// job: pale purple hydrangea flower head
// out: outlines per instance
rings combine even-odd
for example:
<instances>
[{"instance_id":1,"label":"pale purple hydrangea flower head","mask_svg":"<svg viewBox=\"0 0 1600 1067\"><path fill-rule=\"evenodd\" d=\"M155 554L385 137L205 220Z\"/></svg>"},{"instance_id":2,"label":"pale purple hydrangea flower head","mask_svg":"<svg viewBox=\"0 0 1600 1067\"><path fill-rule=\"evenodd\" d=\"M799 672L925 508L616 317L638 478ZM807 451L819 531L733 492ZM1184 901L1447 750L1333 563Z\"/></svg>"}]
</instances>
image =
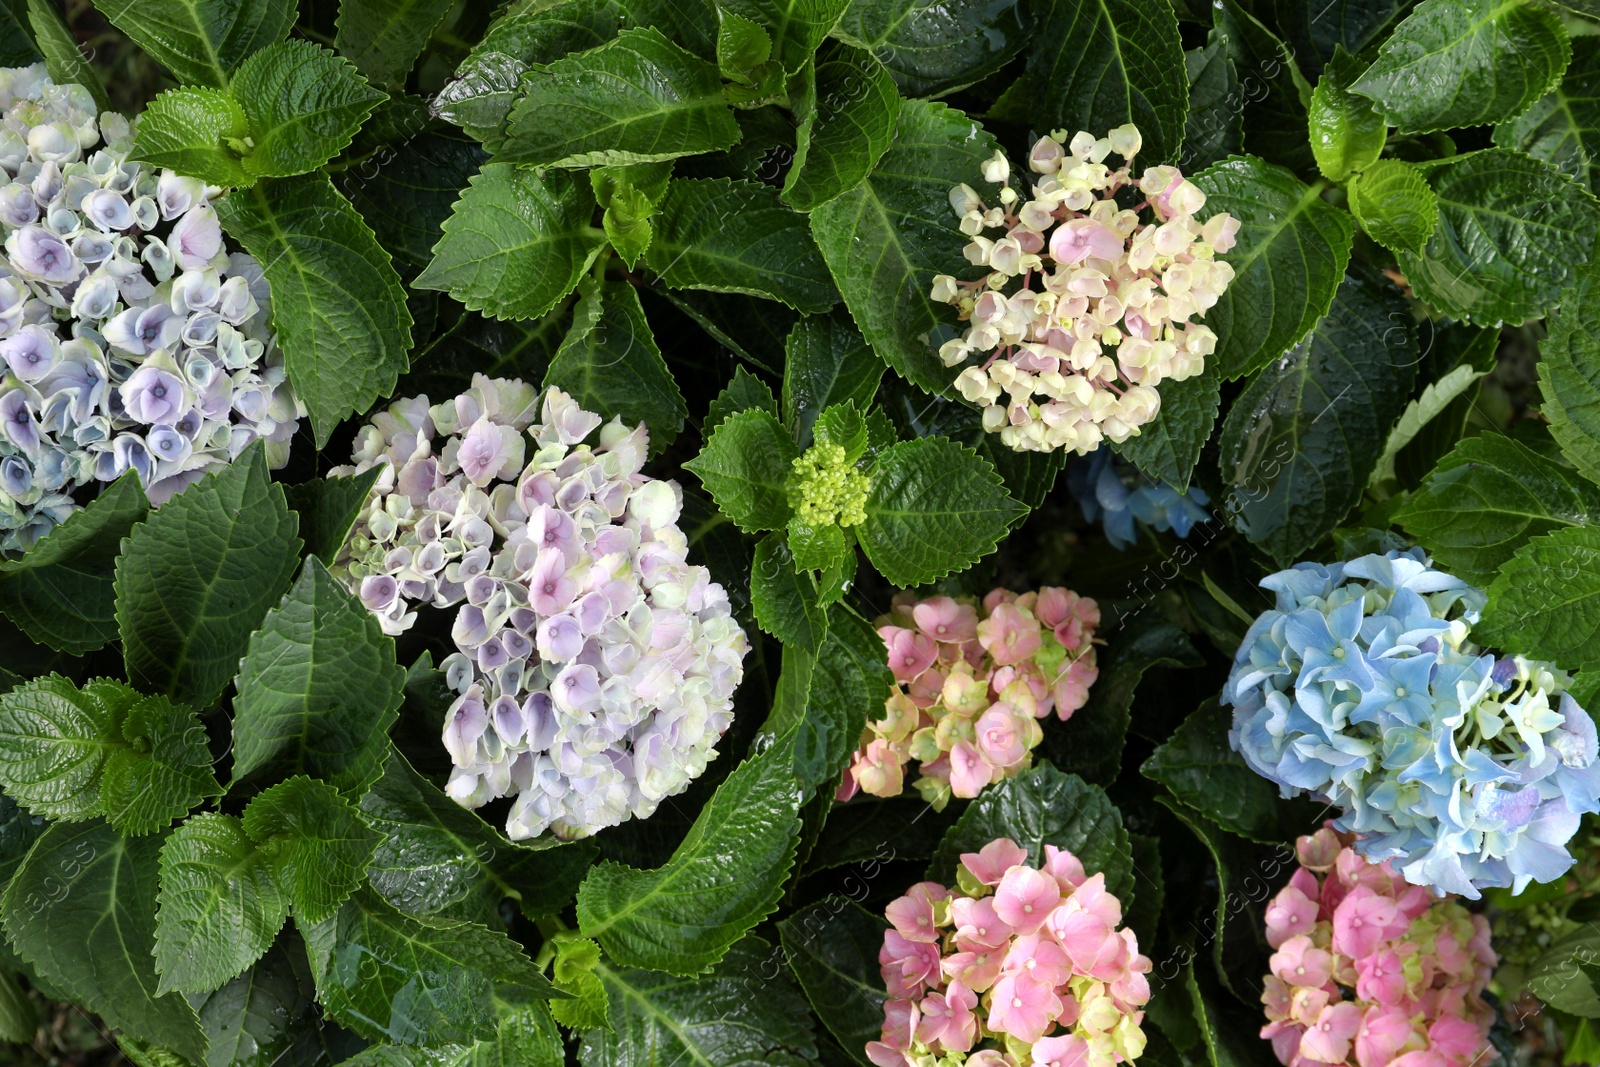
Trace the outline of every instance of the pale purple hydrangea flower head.
<instances>
[{"instance_id":1,"label":"pale purple hydrangea flower head","mask_svg":"<svg viewBox=\"0 0 1600 1067\"><path fill-rule=\"evenodd\" d=\"M723 592L704 567L688 564L678 486L640 473L649 448L645 427L603 422L557 388L541 393L523 382L477 376L466 393L438 405L420 397L398 400L357 434L350 473L381 468L372 497L333 569L391 635L412 626L419 603L455 610L451 636L458 650L440 665L457 697L446 716L442 740L455 766L446 791L467 807L514 794L507 830L513 838L583 836L633 817L644 817L703 771L731 720L732 700L748 645Z\"/></svg>"},{"instance_id":2,"label":"pale purple hydrangea flower head","mask_svg":"<svg viewBox=\"0 0 1600 1067\"><path fill-rule=\"evenodd\" d=\"M290 391L269 321L270 301L259 265L247 255L227 252L212 200L221 192L199 181L127 161L133 135L128 120L109 112L97 116L92 98L82 86L53 84L42 66L0 69L0 458L0 556L22 552L93 495L88 483L111 481L132 469L156 505L230 461L257 437L267 439L269 463L280 467L302 410Z\"/></svg>"}]
</instances>

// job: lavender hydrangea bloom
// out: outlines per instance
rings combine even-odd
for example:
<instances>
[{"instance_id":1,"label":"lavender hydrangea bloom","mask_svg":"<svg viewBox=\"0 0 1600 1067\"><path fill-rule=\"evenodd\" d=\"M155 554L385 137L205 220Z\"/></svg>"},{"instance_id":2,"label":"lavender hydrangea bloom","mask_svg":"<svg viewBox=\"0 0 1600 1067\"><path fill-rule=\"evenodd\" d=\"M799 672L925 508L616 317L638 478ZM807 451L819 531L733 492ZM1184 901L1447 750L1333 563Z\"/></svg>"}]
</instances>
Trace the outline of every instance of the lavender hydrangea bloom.
<instances>
[{"instance_id":1,"label":"lavender hydrangea bloom","mask_svg":"<svg viewBox=\"0 0 1600 1067\"><path fill-rule=\"evenodd\" d=\"M268 292L258 264L247 255L226 253L210 190L201 182L127 161L133 138L128 120L109 112L96 116L91 96L81 86L52 84L42 65L0 70L0 361L0 556L22 552L78 507L88 485L136 470L151 501L157 504L233 459L251 440L266 438L270 464L281 467L302 409L289 390L270 326Z\"/></svg>"},{"instance_id":2,"label":"lavender hydrangea bloom","mask_svg":"<svg viewBox=\"0 0 1600 1067\"><path fill-rule=\"evenodd\" d=\"M478 376L468 392L438 405L418 396L393 403L357 435L353 465L332 474L381 469L371 500L335 563L334 572L392 635L412 626L418 604L456 609L451 634L457 650L440 664L457 698L447 712L442 740L455 765L446 791L469 808L514 793L506 830L515 839L551 832L572 839L650 812L704 771L728 725L748 643L707 569L686 563L687 539L676 525L682 501L678 486L640 474L648 450L645 428L602 423L557 388L543 394L522 382ZM583 443L598 430L598 445Z\"/></svg>"},{"instance_id":3,"label":"lavender hydrangea bloom","mask_svg":"<svg viewBox=\"0 0 1600 1067\"><path fill-rule=\"evenodd\" d=\"M1484 593L1434 567L1419 549L1326 565L1303 563L1263 580L1278 602L1254 622L1240 648L1221 699L1235 710L1230 742L1254 770L1276 783L1285 797L1303 793L1344 809L1335 826L1359 836L1355 847L1372 861L1390 860L1412 883L1477 899L1482 888L1552 881L1575 862L1566 847L1584 814L1600 811L1600 743L1592 720L1567 691L1569 677L1552 665L1515 655L1499 657L1470 641L1471 630L1487 600Z\"/></svg>"},{"instance_id":4,"label":"lavender hydrangea bloom","mask_svg":"<svg viewBox=\"0 0 1600 1067\"><path fill-rule=\"evenodd\" d=\"M1145 479L1132 464L1115 455L1109 445L1103 445L1089 456L1075 461L1068 473L1069 491L1078 502L1088 523L1099 522L1112 546L1121 551L1131 547L1137 539L1135 519L1161 532L1171 531L1185 539L1195 525L1210 520L1205 508L1209 503L1209 495L1196 485L1181 494L1165 484Z\"/></svg>"}]
</instances>

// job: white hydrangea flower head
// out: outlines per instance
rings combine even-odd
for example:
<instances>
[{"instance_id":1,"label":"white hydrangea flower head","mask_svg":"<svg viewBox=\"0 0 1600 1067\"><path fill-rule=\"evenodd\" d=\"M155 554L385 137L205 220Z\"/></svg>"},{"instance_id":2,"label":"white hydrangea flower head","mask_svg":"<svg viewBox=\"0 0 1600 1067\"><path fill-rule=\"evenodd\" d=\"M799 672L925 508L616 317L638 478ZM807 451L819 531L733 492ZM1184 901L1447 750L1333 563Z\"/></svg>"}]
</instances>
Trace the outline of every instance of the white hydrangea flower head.
<instances>
[{"instance_id":1,"label":"white hydrangea flower head","mask_svg":"<svg viewBox=\"0 0 1600 1067\"><path fill-rule=\"evenodd\" d=\"M933 280L931 299L956 306L967 332L942 344L939 357L950 367L965 365L954 383L963 396L982 407L984 426L1014 450L1093 452L1104 439L1120 444L1159 414L1159 384L1199 375L1218 338L1210 328L1194 322L1216 303L1235 273L1218 255L1232 249L1240 223L1224 212L1199 220L1207 197L1171 166L1149 167L1135 180L1131 165L1142 144L1138 129L1130 123L1100 139L1081 131L1068 141L1063 130L1039 139L1029 155L1033 197L1025 200L1011 184L1012 167L1000 151L982 166L984 180L1001 186L994 206L964 183L950 191L950 204L970 242L964 250L967 260L988 272L972 282L941 274ZM1104 161L1114 155L1124 162L1114 171Z\"/></svg>"},{"instance_id":2,"label":"white hydrangea flower head","mask_svg":"<svg viewBox=\"0 0 1600 1067\"><path fill-rule=\"evenodd\" d=\"M354 465L330 472L337 475L381 468L373 493L333 569L392 635L411 627L419 604L456 609L452 634L457 650L440 664L456 697L446 716L443 741L455 765L446 792L468 808L515 794L506 830L516 840L545 832L572 839L653 811L662 799L680 793L704 770L728 726L748 644L724 592L704 567L687 563L688 540L676 524L682 505L679 485L640 473L649 449L646 427L603 422L555 387L543 394L523 382L476 375L468 392L435 406L422 396L398 401L372 419L355 438Z\"/></svg>"},{"instance_id":3,"label":"white hydrangea flower head","mask_svg":"<svg viewBox=\"0 0 1600 1067\"><path fill-rule=\"evenodd\" d=\"M83 487L136 470L152 503L159 504L207 473L226 465L257 437L267 439L269 463L282 466L302 410L290 391L270 324L270 299L261 268L249 255L227 251L212 201L222 190L127 160L134 134L127 119L110 112L99 115L86 88L52 83L42 65L0 69L0 462L0 555L22 552L92 496Z\"/></svg>"}]
</instances>

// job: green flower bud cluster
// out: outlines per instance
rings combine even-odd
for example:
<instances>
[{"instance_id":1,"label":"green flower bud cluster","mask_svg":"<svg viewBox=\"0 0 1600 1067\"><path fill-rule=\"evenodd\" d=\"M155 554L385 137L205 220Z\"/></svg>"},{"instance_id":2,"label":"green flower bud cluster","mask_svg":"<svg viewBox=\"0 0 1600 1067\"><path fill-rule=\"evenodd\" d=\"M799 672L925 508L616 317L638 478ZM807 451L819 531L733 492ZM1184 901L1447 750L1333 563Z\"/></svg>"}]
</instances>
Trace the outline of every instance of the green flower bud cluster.
<instances>
[{"instance_id":1,"label":"green flower bud cluster","mask_svg":"<svg viewBox=\"0 0 1600 1067\"><path fill-rule=\"evenodd\" d=\"M865 520L865 505L870 486L868 476L850 461L844 446L823 440L819 440L792 462L793 478L787 483L791 503L804 523L818 526L836 524L841 527L857 526Z\"/></svg>"}]
</instances>

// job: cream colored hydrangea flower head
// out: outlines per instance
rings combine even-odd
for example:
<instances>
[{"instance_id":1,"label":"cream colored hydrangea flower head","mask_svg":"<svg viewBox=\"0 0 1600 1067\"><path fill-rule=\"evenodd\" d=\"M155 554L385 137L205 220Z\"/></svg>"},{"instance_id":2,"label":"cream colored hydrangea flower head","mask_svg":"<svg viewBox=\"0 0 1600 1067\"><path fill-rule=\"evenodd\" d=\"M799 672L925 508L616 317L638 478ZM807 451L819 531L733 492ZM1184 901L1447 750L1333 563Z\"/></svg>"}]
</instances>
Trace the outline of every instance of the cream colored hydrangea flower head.
<instances>
[{"instance_id":1,"label":"cream colored hydrangea flower head","mask_svg":"<svg viewBox=\"0 0 1600 1067\"><path fill-rule=\"evenodd\" d=\"M1135 180L1131 167L1142 142L1137 128L1127 124L1098 139L1082 131L1068 141L1064 130L1039 139L1030 153L1029 167L1037 176L1028 200L1011 183L1011 166L1000 151L982 167L985 181L1000 188L992 204L964 183L951 191L950 202L969 241L966 258L989 273L969 282L943 274L934 279L931 298L957 307L968 330L940 346L940 358L950 367L966 365L954 382L965 398L982 406L985 426L1014 450L1091 452L1107 439L1120 444L1156 417L1160 409L1159 384L1198 376L1218 340L1212 329L1192 321L1214 306L1235 273L1218 255L1232 248L1240 223L1223 212L1200 220L1206 195L1172 166L1149 167ZM1104 162L1114 155L1123 160L1115 171Z\"/></svg>"}]
</instances>

